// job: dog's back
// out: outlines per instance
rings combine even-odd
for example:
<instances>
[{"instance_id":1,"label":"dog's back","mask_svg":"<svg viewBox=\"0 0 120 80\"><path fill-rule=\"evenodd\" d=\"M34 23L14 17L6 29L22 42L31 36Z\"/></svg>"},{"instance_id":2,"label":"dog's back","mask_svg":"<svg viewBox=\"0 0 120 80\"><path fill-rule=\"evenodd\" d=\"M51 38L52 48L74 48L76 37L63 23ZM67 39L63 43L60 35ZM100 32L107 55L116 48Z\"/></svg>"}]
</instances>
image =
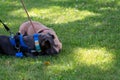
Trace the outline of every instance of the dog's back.
<instances>
[{"instance_id":1,"label":"dog's back","mask_svg":"<svg viewBox=\"0 0 120 80\"><path fill-rule=\"evenodd\" d=\"M1 54L14 55L15 55L15 52L11 44L10 45L9 37L7 36L1 35L0 38L0 48Z\"/></svg>"},{"instance_id":2,"label":"dog's back","mask_svg":"<svg viewBox=\"0 0 120 80\"><path fill-rule=\"evenodd\" d=\"M31 21L28 21L20 25L19 31L21 34L25 34L29 35L34 34L36 32L37 33L42 30L45 29L47 29L47 27L42 24L38 22L32 21L32 24L29 22ZM33 24L33 27L32 25ZM34 31L35 29L35 32Z\"/></svg>"}]
</instances>

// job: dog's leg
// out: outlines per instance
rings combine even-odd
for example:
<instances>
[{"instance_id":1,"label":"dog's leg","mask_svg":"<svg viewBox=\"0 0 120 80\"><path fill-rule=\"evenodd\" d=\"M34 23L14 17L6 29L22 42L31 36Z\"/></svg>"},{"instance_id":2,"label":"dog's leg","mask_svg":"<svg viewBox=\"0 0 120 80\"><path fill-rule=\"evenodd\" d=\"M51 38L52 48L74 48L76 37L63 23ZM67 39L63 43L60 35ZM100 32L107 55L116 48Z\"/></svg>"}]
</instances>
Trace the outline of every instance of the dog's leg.
<instances>
[{"instance_id":1,"label":"dog's leg","mask_svg":"<svg viewBox=\"0 0 120 80\"><path fill-rule=\"evenodd\" d=\"M31 53L25 53L25 56L28 57L35 58L35 56Z\"/></svg>"}]
</instances>

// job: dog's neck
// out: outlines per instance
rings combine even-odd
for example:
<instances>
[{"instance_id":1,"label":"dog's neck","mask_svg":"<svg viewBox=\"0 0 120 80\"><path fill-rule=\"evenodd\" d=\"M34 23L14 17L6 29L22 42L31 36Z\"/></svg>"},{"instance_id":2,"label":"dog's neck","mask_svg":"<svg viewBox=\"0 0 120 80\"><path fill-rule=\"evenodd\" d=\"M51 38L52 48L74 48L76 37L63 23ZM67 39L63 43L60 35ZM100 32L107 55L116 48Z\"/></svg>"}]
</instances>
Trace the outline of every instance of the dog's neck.
<instances>
[{"instance_id":1,"label":"dog's neck","mask_svg":"<svg viewBox=\"0 0 120 80\"><path fill-rule=\"evenodd\" d=\"M32 35L28 36L24 36L23 39L24 43L31 48L34 49L35 48L34 44L35 46L34 41L34 39Z\"/></svg>"},{"instance_id":2,"label":"dog's neck","mask_svg":"<svg viewBox=\"0 0 120 80\"><path fill-rule=\"evenodd\" d=\"M32 35L28 35L30 36L23 36L23 40L26 45L32 49L35 49L36 45L35 44L34 36ZM40 41L38 39L39 43L39 44L41 43L42 39L41 36L39 37ZM41 45L38 45L40 46L41 46Z\"/></svg>"}]
</instances>

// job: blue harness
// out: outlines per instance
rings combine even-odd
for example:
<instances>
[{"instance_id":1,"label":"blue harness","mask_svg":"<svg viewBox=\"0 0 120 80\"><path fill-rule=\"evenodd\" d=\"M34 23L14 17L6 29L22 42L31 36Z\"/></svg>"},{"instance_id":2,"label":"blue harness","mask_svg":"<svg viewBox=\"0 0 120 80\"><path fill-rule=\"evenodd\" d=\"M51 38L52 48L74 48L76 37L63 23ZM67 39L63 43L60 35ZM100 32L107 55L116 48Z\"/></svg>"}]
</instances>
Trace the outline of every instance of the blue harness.
<instances>
[{"instance_id":1,"label":"blue harness","mask_svg":"<svg viewBox=\"0 0 120 80\"><path fill-rule=\"evenodd\" d=\"M20 47L21 47L26 50L27 50L30 54L32 50L30 50L28 46L24 43L23 36L21 33L19 36ZM38 52L42 51L41 50L39 43L39 37L38 39L39 35L40 34L35 34L33 35L34 39L35 45L36 50L34 51ZM12 46L16 47L16 42L13 35L10 35L12 36L8 39L10 39L10 44L11 42ZM21 57L20 58L24 56L22 52L18 51L15 56L17 57Z\"/></svg>"}]
</instances>

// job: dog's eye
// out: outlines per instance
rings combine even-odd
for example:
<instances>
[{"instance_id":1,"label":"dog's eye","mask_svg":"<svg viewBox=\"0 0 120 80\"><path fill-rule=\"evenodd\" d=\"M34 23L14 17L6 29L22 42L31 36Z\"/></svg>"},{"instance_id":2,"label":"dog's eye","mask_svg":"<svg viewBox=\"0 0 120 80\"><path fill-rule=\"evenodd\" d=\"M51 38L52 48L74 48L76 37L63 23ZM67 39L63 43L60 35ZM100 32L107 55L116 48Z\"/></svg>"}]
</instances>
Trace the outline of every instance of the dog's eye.
<instances>
[{"instance_id":1,"label":"dog's eye","mask_svg":"<svg viewBox=\"0 0 120 80\"><path fill-rule=\"evenodd\" d=\"M47 41L45 41L45 45L48 49L50 47L50 43L47 39Z\"/></svg>"},{"instance_id":2,"label":"dog's eye","mask_svg":"<svg viewBox=\"0 0 120 80\"><path fill-rule=\"evenodd\" d=\"M55 36L53 35L51 35L54 40L55 38Z\"/></svg>"}]
</instances>

